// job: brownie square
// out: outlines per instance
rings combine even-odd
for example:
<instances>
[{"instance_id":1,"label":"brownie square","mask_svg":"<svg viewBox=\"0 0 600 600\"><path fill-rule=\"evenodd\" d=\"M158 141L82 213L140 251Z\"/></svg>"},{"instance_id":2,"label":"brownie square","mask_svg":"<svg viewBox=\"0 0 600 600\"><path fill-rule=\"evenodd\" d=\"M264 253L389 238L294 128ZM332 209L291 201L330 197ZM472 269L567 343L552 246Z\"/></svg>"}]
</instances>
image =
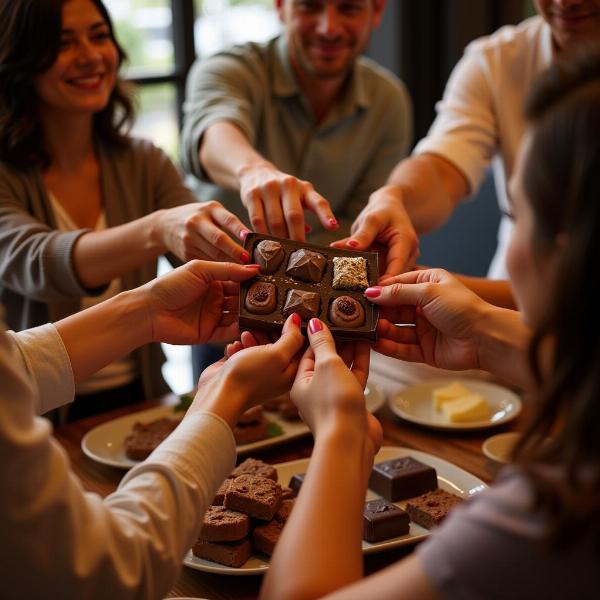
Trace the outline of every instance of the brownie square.
<instances>
[{"instance_id":1,"label":"brownie square","mask_svg":"<svg viewBox=\"0 0 600 600\"><path fill-rule=\"evenodd\" d=\"M242 513L230 510L222 506L210 506L205 514L199 537L206 541L220 542L229 541L236 541L248 536L250 529L250 520L248 516Z\"/></svg>"},{"instance_id":2,"label":"brownie square","mask_svg":"<svg viewBox=\"0 0 600 600\"><path fill-rule=\"evenodd\" d=\"M286 499L282 501L282 502L280 507L274 516L274 520L284 523L287 522L295 503L295 499Z\"/></svg>"},{"instance_id":3,"label":"brownie square","mask_svg":"<svg viewBox=\"0 0 600 600\"><path fill-rule=\"evenodd\" d=\"M260 460L252 458L248 458L235 468L228 477L228 479L234 479L242 475L254 475L264 477L272 480L276 482L278 478L277 471L274 467Z\"/></svg>"},{"instance_id":4,"label":"brownie square","mask_svg":"<svg viewBox=\"0 0 600 600\"><path fill-rule=\"evenodd\" d=\"M305 474L294 474L290 479L288 486L294 493L297 497L305 477Z\"/></svg>"},{"instance_id":5,"label":"brownie square","mask_svg":"<svg viewBox=\"0 0 600 600\"><path fill-rule=\"evenodd\" d=\"M411 457L402 457L374 464L369 481L369 488L390 502L394 502L419 495L437 488L437 475L435 469L420 462Z\"/></svg>"},{"instance_id":6,"label":"brownie square","mask_svg":"<svg viewBox=\"0 0 600 600\"><path fill-rule=\"evenodd\" d=\"M268 521L272 519L279 508L281 504L282 491L280 486L269 478L251 475L242 475L232 480L224 498L224 506L230 509L242 512L254 518Z\"/></svg>"},{"instance_id":7,"label":"brownie square","mask_svg":"<svg viewBox=\"0 0 600 600\"><path fill-rule=\"evenodd\" d=\"M217 491L215 497L213 498L212 505L215 506L222 506L223 504L225 494L228 488L230 483L230 479L226 479L221 485Z\"/></svg>"},{"instance_id":8,"label":"brownie square","mask_svg":"<svg viewBox=\"0 0 600 600\"><path fill-rule=\"evenodd\" d=\"M136 422L133 427L132 433L124 440L125 453L127 457L133 460L144 460L178 425L179 421L167 418L162 418L146 423Z\"/></svg>"},{"instance_id":9,"label":"brownie square","mask_svg":"<svg viewBox=\"0 0 600 600\"><path fill-rule=\"evenodd\" d=\"M247 538L234 542L211 542L200 539L198 539L192 548L192 552L195 556L221 564L232 567L238 568L244 565L250 557L252 552L252 546L249 539Z\"/></svg>"},{"instance_id":10,"label":"brownie square","mask_svg":"<svg viewBox=\"0 0 600 600\"><path fill-rule=\"evenodd\" d=\"M271 556L280 537L284 524L284 522L274 520L267 524L258 526L254 529L252 536L254 547L259 551Z\"/></svg>"},{"instance_id":11,"label":"brownie square","mask_svg":"<svg viewBox=\"0 0 600 600\"><path fill-rule=\"evenodd\" d=\"M409 530L409 516L405 511L383 499L377 499L372 501L366 502L363 514L363 539L369 542L376 542L401 536L407 534Z\"/></svg>"},{"instance_id":12,"label":"brownie square","mask_svg":"<svg viewBox=\"0 0 600 600\"><path fill-rule=\"evenodd\" d=\"M246 424L240 423L236 424L233 429L234 437L237 445L241 445L256 442L267 438L267 422L265 418L260 421Z\"/></svg>"},{"instance_id":13,"label":"brownie square","mask_svg":"<svg viewBox=\"0 0 600 600\"><path fill-rule=\"evenodd\" d=\"M444 520L449 512L458 504L462 503L464 499L460 497L441 489L436 490L426 493L418 497L409 499L406 504L406 510L412 521L417 524L429 529L438 525Z\"/></svg>"}]
</instances>

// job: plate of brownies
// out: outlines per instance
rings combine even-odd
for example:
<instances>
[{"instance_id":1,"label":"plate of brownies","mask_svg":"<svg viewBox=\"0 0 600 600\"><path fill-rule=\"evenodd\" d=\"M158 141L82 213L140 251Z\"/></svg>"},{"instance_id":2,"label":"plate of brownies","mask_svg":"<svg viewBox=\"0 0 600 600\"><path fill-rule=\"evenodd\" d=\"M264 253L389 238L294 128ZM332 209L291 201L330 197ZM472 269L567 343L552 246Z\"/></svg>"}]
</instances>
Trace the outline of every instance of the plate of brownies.
<instances>
[{"instance_id":1,"label":"plate of brownies","mask_svg":"<svg viewBox=\"0 0 600 600\"><path fill-rule=\"evenodd\" d=\"M205 516L199 537L184 559L184 564L190 568L213 573L241 576L263 574L268 568L270 558L293 507L309 463L309 458L275 465L270 465L249 457L237 467L222 484ZM376 456L367 491L363 515L363 554L369 554L417 542L429 535L430 530L440 524L449 512L475 494L488 487L483 481L451 463L426 453L403 447L383 447Z\"/></svg>"},{"instance_id":2,"label":"plate of brownies","mask_svg":"<svg viewBox=\"0 0 600 600\"><path fill-rule=\"evenodd\" d=\"M97 426L88 432L81 441L82 451L90 458L105 465L126 469L133 467L148 456L173 430L182 418L183 412L180 405L165 405L117 418ZM234 428L238 454L243 454L272 446L308 434L309 430L299 417L297 409L287 396L281 396L261 405L253 407L244 413ZM381 388L374 384L368 383L365 393L368 410L374 413L385 404L385 396Z\"/></svg>"}]
</instances>

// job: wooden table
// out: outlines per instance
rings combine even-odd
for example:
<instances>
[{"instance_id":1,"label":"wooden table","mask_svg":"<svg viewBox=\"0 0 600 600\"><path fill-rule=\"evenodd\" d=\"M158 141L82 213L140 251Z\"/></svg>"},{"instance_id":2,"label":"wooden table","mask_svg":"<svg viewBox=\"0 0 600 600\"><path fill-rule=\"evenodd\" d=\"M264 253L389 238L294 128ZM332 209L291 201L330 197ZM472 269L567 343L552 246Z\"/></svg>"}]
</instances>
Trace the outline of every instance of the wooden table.
<instances>
[{"instance_id":1,"label":"wooden table","mask_svg":"<svg viewBox=\"0 0 600 600\"><path fill-rule=\"evenodd\" d=\"M521 430L528 415L527 407L516 420L502 427L474 432L451 432L430 430L399 420L386 405L377 414L383 426L384 436L384 445L408 447L430 453L455 464L489 483L497 473L498 465L487 459L481 451L481 445L486 438L496 433ZM129 413L147 409L162 404L175 402L174 396L166 396L158 401L146 402L68 424L56 429L55 436L67 451L74 471L78 475L86 489L104 496L114 491L123 475L123 470L105 466L95 462L83 454L80 444L85 433L99 424ZM184 567L168 597L192 596L213 599L251 600L257 597L261 581L261 576L234 577L205 573ZM312 437L308 436L257 452L251 455L272 464L309 457L312 449ZM410 552L411 548L404 547L364 557L366 573L372 573L394 562Z\"/></svg>"}]
</instances>

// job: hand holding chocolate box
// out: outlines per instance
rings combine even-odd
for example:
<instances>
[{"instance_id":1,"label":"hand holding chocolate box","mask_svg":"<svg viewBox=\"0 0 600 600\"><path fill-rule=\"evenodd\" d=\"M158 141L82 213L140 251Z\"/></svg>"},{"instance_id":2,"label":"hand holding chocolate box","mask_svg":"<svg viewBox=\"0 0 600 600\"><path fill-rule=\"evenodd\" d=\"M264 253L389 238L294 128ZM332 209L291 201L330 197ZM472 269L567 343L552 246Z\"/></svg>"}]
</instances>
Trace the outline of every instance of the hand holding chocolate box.
<instances>
[{"instance_id":1,"label":"hand holding chocolate box","mask_svg":"<svg viewBox=\"0 0 600 600\"><path fill-rule=\"evenodd\" d=\"M364 289L377 283L378 275L378 257L377 253L348 251L307 243L278 238L261 234L249 234L245 242L245 248L260 267L260 274L253 279L242 283L240 290L240 327L244 329L258 329L273 332L279 332L288 316L295 312L301 316L303 330L311 318L317 317L327 324L336 339L352 341L357 340L375 341L379 308L366 300L363 295Z\"/></svg>"}]
</instances>

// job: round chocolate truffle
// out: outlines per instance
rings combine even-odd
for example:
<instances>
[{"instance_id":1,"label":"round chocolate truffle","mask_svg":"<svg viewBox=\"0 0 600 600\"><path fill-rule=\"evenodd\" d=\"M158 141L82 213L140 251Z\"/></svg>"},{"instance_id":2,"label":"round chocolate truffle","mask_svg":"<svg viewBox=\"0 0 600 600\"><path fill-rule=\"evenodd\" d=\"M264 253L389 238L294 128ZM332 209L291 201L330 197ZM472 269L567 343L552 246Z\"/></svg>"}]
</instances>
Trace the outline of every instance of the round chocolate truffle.
<instances>
[{"instance_id":1,"label":"round chocolate truffle","mask_svg":"<svg viewBox=\"0 0 600 600\"><path fill-rule=\"evenodd\" d=\"M273 312L276 308L277 296L275 284L259 281L251 285L247 292L245 300L245 306L248 311L254 314L268 314Z\"/></svg>"},{"instance_id":2,"label":"round chocolate truffle","mask_svg":"<svg viewBox=\"0 0 600 600\"><path fill-rule=\"evenodd\" d=\"M257 244L254 251L254 257L255 261L260 267L260 271L265 274L272 274L278 269L284 258L284 251L282 246L279 242L272 240L263 240Z\"/></svg>"},{"instance_id":3,"label":"round chocolate truffle","mask_svg":"<svg viewBox=\"0 0 600 600\"><path fill-rule=\"evenodd\" d=\"M364 324L365 318L365 311L361 303L352 297L348 296L340 296L331 303L329 311L329 318L332 324L337 327L348 328L354 328L359 327Z\"/></svg>"},{"instance_id":4,"label":"round chocolate truffle","mask_svg":"<svg viewBox=\"0 0 600 600\"><path fill-rule=\"evenodd\" d=\"M322 254L306 249L302 248L293 252L290 256L286 273L293 277L304 281L317 283L321 281L326 265L327 260Z\"/></svg>"}]
</instances>

